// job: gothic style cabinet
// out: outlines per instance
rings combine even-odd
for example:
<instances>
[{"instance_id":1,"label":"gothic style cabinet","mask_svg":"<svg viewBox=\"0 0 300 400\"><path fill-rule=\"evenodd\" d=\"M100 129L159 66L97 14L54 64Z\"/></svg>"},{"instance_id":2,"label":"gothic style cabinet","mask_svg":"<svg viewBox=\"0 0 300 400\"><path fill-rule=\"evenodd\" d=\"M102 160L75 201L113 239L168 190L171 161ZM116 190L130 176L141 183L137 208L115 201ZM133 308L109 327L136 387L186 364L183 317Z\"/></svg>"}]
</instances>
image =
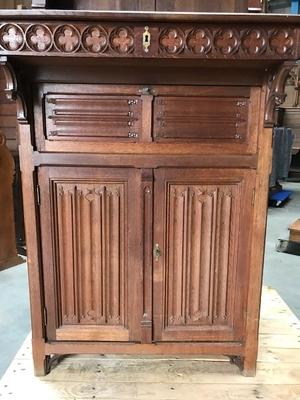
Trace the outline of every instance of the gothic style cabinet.
<instances>
[{"instance_id":1,"label":"gothic style cabinet","mask_svg":"<svg viewBox=\"0 0 300 400\"><path fill-rule=\"evenodd\" d=\"M176 355L221 354L229 356L247 375L255 374L266 211L272 140L272 127L276 118L276 108L284 99L284 84L298 57L300 17L283 18L270 15L231 15L100 12L35 10L29 11L0 12L0 60L5 72L8 97L17 100L31 301L33 357L37 376L48 373L55 354L98 353Z\"/></svg>"}]
</instances>

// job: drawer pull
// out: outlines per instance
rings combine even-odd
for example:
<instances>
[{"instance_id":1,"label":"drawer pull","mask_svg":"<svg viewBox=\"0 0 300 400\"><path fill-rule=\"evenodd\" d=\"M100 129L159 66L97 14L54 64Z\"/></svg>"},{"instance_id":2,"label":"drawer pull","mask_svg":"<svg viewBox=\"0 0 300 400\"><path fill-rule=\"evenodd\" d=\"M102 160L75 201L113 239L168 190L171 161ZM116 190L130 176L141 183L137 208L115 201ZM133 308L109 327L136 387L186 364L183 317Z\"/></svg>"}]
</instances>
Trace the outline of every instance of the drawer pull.
<instances>
[{"instance_id":1,"label":"drawer pull","mask_svg":"<svg viewBox=\"0 0 300 400\"><path fill-rule=\"evenodd\" d=\"M128 134L129 139L130 138L137 138L138 137L138 133L130 132Z\"/></svg>"}]
</instances>

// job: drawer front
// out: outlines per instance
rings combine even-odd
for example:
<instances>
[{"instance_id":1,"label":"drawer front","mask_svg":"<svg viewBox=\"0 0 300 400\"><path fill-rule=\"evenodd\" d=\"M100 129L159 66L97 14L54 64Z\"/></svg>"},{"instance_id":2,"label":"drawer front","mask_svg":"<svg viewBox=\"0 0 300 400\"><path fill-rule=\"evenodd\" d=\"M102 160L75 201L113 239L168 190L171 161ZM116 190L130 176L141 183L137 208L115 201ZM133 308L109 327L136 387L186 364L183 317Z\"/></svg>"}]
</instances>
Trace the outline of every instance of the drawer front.
<instances>
[{"instance_id":1,"label":"drawer front","mask_svg":"<svg viewBox=\"0 0 300 400\"><path fill-rule=\"evenodd\" d=\"M258 130L257 117L260 111L261 92L259 88L242 86L154 85L147 86L143 85L77 84L44 83L39 85L39 96L35 102L35 132L38 151L49 152L67 152L147 154L214 154L219 151L230 154L254 154L257 149L257 140Z\"/></svg>"},{"instance_id":2,"label":"drawer front","mask_svg":"<svg viewBox=\"0 0 300 400\"><path fill-rule=\"evenodd\" d=\"M172 96L162 96L156 98L154 104L154 136L157 141L184 141L188 140L197 141L213 140L230 141L242 143L247 140L248 128L249 98L237 97L232 97Z\"/></svg>"},{"instance_id":3,"label":"drawer front","mask_svg":"<svg viewBox=\"0 0 300 400\"><path fill-rule=\"evenodd\" d=\"M141 127L141 102L138 96L123 95L89 94L66 94L50 93L45 95L46 136L47 140L85 140L130 141L134 140L138 137Z\"/></svg>"}]
</instances>

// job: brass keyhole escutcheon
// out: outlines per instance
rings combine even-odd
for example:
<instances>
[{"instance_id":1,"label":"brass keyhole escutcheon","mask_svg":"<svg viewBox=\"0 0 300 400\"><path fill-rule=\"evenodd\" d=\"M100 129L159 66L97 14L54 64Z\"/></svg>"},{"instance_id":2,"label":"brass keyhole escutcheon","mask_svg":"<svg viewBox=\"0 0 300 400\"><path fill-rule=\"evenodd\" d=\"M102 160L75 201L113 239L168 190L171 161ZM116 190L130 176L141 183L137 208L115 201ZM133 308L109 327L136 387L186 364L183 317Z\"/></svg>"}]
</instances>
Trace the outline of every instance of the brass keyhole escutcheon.
<instances>
[{"instance_id":1,"label":"brass keyhole escutcheon","mask_svg":"<svg viewBox=\"0 0 300 400\"><path fill-rule=\"evenodd\" d=\"M149 48L151 43L151 35L149 31L149 27L147 26L146 25L143 35L143 48L146 53L149 52Z\"/></svg>"},{"instance_id":2,"label":"brass keyhole escutcheon","mask_svg":"<svg viewBox=\"0 0 300 400\"><path fill-rule=\"evenodd\" d=\"M159 244L155 244L153 251L153 255L156 263L157 262L158 262L160 257L161 257L162 254Z\"/></svg>"}]
</instances>

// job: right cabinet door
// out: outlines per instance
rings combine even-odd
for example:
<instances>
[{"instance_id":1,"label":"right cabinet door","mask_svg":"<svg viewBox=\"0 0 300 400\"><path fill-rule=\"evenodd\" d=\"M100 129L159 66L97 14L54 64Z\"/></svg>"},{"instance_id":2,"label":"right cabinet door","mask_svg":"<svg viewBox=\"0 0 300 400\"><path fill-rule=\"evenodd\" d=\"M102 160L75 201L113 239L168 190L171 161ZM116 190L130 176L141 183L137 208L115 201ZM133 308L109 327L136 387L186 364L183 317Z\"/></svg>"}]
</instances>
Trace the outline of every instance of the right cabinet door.
<instances>
[{"instance_id":1,"label":"right cabinet door","mask_svg":"<svg viewBox=\"0 0 300 400\"><path fill-rule=\"evenodd\" d=\"M250 256L250 247L255 179L255 171L240 169L174 169L163 168L155 170L154 212L154 255L153 259L154 303L154 341L237 341L242 339L244 333L246 303Z\"/></svg>"}]
</instances>

